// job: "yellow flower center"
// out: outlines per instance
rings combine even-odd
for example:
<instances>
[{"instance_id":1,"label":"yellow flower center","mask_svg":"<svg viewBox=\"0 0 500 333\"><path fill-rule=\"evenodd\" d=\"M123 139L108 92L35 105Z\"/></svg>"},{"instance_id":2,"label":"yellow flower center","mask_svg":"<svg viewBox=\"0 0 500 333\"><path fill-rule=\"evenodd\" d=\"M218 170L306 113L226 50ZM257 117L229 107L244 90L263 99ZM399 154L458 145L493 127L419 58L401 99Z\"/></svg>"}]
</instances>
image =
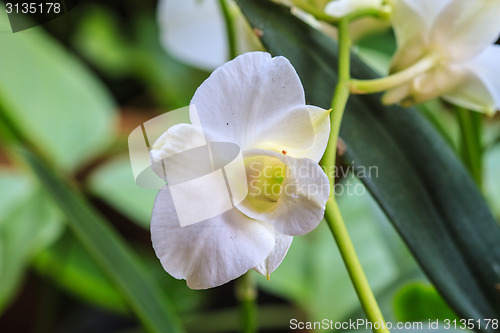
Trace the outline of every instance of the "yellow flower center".
<instances>
[{"instance_id":1,"label":"yellow flower center","mask_svg":"<svg viewBox=\"0 0 500 333\"><path fill-rule=\"evenodd\" d=\"M248 195L246 199L249 205L257 211L262 212L268 211L273 209L280 198L282 190L282 185L286 176L286 165L277 158L268 156L253 156L245 158L245 162L248 184Z\"/></svg>"}]
</instances>

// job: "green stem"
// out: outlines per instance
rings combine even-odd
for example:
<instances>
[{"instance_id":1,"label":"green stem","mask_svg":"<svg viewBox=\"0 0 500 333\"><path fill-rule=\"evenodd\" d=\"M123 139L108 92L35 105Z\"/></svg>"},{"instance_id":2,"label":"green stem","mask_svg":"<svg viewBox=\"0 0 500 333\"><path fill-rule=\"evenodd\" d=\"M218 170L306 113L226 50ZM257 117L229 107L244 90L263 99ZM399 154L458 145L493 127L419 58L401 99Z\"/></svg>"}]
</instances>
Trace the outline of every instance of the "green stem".
<instances>
[{"instance_id":1,"label":"green stem","mask_svg":"<svg viewBox=\"0 0 500 333\"><path fill-rule=\"evenodd\" d=\"M354 248L338 206L334 199L330 198L327 203L325 218L330 229L335 239L352 282L367 318L374 326L373 332L380 333L386 333L390 331L385 328L385 321L365 275ZM376 330L375 326L380 327Z\"/></svg>"},{"instance_id":2,"label":"green stem","mask_svg":"<svg viewBox=\"0 0 500 333\"><path fill-rule=\"evenodd\" d=\"M334 189L335 183L333 168L336 166L336 158L337 144L342 118L349 96L350 64L350 43L348 31L349 19L343 19L338 23L339 37L339 57L338 80L332 103L331 132L327 148L322 162L328 171L331 188L330 196L326 206L325 218L337 244L361 304L368 320L373 323L380 323L376 326L384 327L384 319L360 263L349 235L340 211L336 202ZM381 333L389 332L386 328L374 329L374 332Z\"/></svg>"},{"instance_id":3,"label":"green stem","mask_svg":"<svg viewBox=\"0 0 500 333\"><path fill-rule=\"evenodd\" d=\"M257 291L255 287L255 284L250 273L252 272L248 272L240 277L237 282L236 291L236 296L239 301L240 305L241 323L241 333L254 333L258 331L257 308L256 302L257 296Z\"/></svg>"},{"instance_id":4,"label":"green stem","mask_svg":"<svg viewBox=\"0 0 500 333\"><path fill-rule=\"evenodd\" d=\"M456 109L457 119L460 129L460 140L459 149L462 160L479 188L482 189L483 185L482 158L482 154L483 150L481 141L482 135L482 114L468 110L457 106Z\"/></svg>"},{"instance_id":5,"label":"green stem","mask_svg":"<svg viewBox=\"0 0 500 333\"><path fill-rule=\"evenodd\" d=\"M232 14L228 4L226 0L219 0L220 5L223 15L225 23L228 43L228 55L229 59L233 59L238 55L237 46L236 34L235 29L234 15Z\"/></svg>"},{"instance_id":6,"label":"green stem","mask_svg":"<svg viewBox=\"0 0 500 333\"><path fill-rule=\"evenodd\" d=\"M349 96L350 64L350 41L348 33L349 20L341 20L338 27L339 33L339 56L338 79L331 105L332 110L331 115L331 131L327 147L323 159L327 163L330 168L334 168L336 164L336 155L338 138L343 115ZM334 179L333 175L330 179L330 184L331 192L334 193ZM333 174L332 170L328 170L327 174Z\"/></svg>"},{"instance_id":7,"label":"green stem","mask_svg":"<svg viewBox=\"0 0 500 333\"><path fill-rule=\"evenodd\" d=\"M418 75L427 71L435 67L438 62L437 58L433 56L426 56L411 66L401 71L383 78L367 80L351 80L350 85L350 89L352 93L360 94L381 92L398 86L412 79Z\"/></svg>"}]
</instances>

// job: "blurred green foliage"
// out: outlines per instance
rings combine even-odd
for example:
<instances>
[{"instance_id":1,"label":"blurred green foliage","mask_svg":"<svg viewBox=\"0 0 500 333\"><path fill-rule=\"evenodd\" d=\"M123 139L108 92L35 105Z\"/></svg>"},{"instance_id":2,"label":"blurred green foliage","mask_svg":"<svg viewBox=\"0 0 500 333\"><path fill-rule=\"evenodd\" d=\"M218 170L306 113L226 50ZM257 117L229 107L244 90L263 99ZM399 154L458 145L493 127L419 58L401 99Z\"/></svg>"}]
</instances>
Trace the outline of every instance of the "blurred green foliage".
<instances>
[{"instance_id":1,"label":"blurred green foliage","mask_svg":"<svg viewBox=\"0 0 500 333\"><path fill-rule=\"evenodd\" d=\"M425 322L429 320L433 321L437 319L443 321L447 319L451 320L459 318L447 307L445 302L437 292L433 286L420 283L411 283L402 288L395 296L394 301L394 306L396 318L400 321L405 322Z\"/></svg>"}]
</instances>

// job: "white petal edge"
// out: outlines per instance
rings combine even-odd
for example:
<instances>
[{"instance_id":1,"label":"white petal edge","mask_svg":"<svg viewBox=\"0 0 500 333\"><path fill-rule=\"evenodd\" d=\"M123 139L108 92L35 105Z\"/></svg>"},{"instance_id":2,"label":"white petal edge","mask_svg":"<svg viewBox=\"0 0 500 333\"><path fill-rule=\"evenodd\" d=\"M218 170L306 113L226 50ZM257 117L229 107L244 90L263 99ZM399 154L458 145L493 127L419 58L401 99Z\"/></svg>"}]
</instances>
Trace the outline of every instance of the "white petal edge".
<instances>
[{"instance_id":1,"label":"white petal edge","mask_svg":"<svg viewBox=\"0 0 500 333\"><path fill-rule=\"evenodd\" d=\"M410 101L414 104L418 104L441 96L457 88L464 80L466 76L466 70L459 66L439 66L415 78L412 82Z\"/></svg>"},{"instance_id":2,"label":"white petal edge","mask_svg":"<svg viewBox=\"0 0 500 333\"><path fill-rule=\"evenodd\" d=\"M171 127L154 142L150 151L150 155L153 171L161 178L166 180L165 167L161 162L163 160L179 153L185 152L197 147L203 146L207 144L203 134L199 129L192 125L182 123ZM195 160L190 163L188 169L184 164L185 160L179 159L169 159L169 168L174 169L179 172L184 172L188 178L190 174L205 174L209 171L195 170L198 166L202 167L205 164L200 164ZM182 178L184 176L178 175Z\"/></svg>"},{"instance_id":3,"label":"white petal edge","mask_svg":"<svg viewBox=\"0 0 500 333\"><path fill-rule=\"evenodd\" d=\"M438 1L428 0L396 0L394 4L392 19L393 26L396 36L398 48L391 64L391 72L396 72L410 66L424 55L430 40L430 30L435 20L441 11L451 0Z\"/></svg>"},{"instance_id":4,"label":"white petal edge","mask_svg":"<svg viewBox=\"0 0 500 333\"><path fill-rule=\"evenodd\" d=\"M433 44L441 48L455 61L462 61L470 59L476 56L480 53L487 47L496 41L500 33L500 22L497 15L500 11L500 1L496 0L453 0L442 11L436 21L434 26L431 31L432 40Z\"/></svg>"},{"instance_id":5,"label":"white petal edge","mask_svg":"<svg viewBox=\"0 0 500 333\"><path fill-rule=\"evenodd\" d=\"M325 13L333 17L339 18L347 15L355 11L363 9L374 8L378 8L382 6L383 0L334 0L327 3L324 9Z\"/></svg>"},{"instance_id":6,"label":"white petal edge","mask_svg":"<svg viewBox=\"0 0 500 333\"><path fill-rule=\"evenodd\" d=\"M167 272L177 279L186 279L188 287L195 289L204 289L216 287L226 283L242 275L262 262L268 257L275 246L275 238L273 230L265 223L250 219L234 208L219 216L190 226L180 227L168 188L163 188L157 195L154 206L151 224L151 236L154 249L162 265Z\"/></svg>"},{"instance_id":7,"label":"white petal edge","mask_svg":"<svg viewBox=\"0 0 500 333\"><path fill-rule=\"evenodd\" d=\"M324 154L327 146L330 134L331 129L330 118L330 114L331 110L325 110L321 108L313 106L308 106L308 110L311 118L314 130L314 141L312 147L307 151L295 157L308 158L316 162L319 162Z\"/></svg>"},{"instance_id":8,"label":"white petal edge","mask_svg":"<svg viewBox=\"0 0 500 333\"><path fill-rule=\"evenodd\" d=\"M270 54L263 52L250 52L237 57L215 70L205 82L197 89L190 105L190 117L193 124L199 123L208 141L232 142L238 144L243 150L256 147L261 142L286 142L289 146L299 150L306 149L312 145L314 138L314 132L305 103L304 89L294 68L286 58L280 57L271 58Z\"/></svg>"},{"instance_id":9,"label":"white petal edge","mask_svg":"<svg viewBox=\"0 0 500 333\"><path fill-rule=\"evenodd\" d=\"M269 279L270 279L270 274L275 270L276 270L283 260L286 255L294 237L275 233L275 246L268 257L261 263L254 268L255 271Z\"/></svg>"},{"instance_id":10,"label":"white petal edge","mask_svg":"<svg viewBox=\"0 0 500 333\"><path fill-rule=\"evenodd\" d=\"M461 85L454 90L445 95L444 98L458 105L474 110L491 114L500 109L500 69L497 62L500 58L500 46L496 45L490 46L478 56L465 64L464 68L468 70L468 74L463 81Z\"/></svg>"},{"instance_id":11,"label":"white petal edge","mask_svg":"<svg viewBox=\"0 0 500 333\"><path fill-rule=\"evenodd\" d=\"M228 51L226 30L223 16L219 7L218 1L212 0L201 1L195 0L160 0L158 7L157 14L160 31L160 40L167 51L183 62L208 70L212 70L227 61Z\"/></svg>"},{"instance_id":12,"label":"white petal edge","mask_svg":"<svg viewBox=\"0 0 500 333\"><path fill-rule=\"evenodd\" d=\"M289 116L279 126L283 126L287 128L287 132L275 133L271 125L268 131L260 137L260 142L251 148L269 150L283 153L290 156L298 158L306 158L311 159L316 162L320 161L326 149L330 133L330 110L326 110L315 106L306 106L293 110L289 111ZM310 142L309 134L306 135L300 130L304 128L304 122L308 121L312 124L313 132L313 139L310 146L298 150L296 141ZM309 116L308 120L304 119L305 111L306 109ZM289 140L292 135L294 140L291 143Z\"/></svg>"},{"instance_id":13,"label":"white petal edge","mask_svg":"<svg viewBox=\"0 0 500 333\"><path fill-rule=\"evenodd\" d=\"M324 172L318 164L312 160L304 158L296 158L271 151L258 149L244 151L244 157L255 156L269 156L277 158L286 165L287 173L282 184L282 192L276 205L272 210L263 212L256 211L254 207L246 200L239 204L236 208L251 218L270 223L279 233L292 236L301 235L305 234L313 230L323 218L326 202L328 199L330 191L328 178Z\"/></svg>"}]
</instances>

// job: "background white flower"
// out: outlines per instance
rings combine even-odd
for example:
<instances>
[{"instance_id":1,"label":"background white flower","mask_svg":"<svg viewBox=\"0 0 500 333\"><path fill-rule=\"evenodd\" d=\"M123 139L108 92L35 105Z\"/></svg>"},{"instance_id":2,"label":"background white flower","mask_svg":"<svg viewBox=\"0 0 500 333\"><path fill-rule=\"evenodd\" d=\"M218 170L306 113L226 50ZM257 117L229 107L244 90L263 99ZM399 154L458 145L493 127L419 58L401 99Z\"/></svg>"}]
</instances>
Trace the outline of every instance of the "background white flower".
<instances>
[{"instance_id":1,"label":"background white flower","mask_svg":"<svg viewBox=\"0 0 500 333\"><path fill-rule=\"evenodd\" d=\"M268 166L272 172L284 171L283 177L267 176L262 179L277 185L281 190L277 195L252 192L242 204L221 215L193 225L180 228L168 188L161 190L156 199L153 211L151 229L153 245L157 255L166 271L176 278L186 279L189 287L196 289L215 287L236 278L252 268L266 276L278 267L290 246L293 236L307 233L316 227L323 217L325 205L329 195L328 180L318 163L325 150L330 129L328 111L312 106L305 105L305 96L299 77L287 59L282 57L271 58L269 54L261 52L251 52L238 57L219 68L198 88L191 102L190 118L193 125L173 126L167 133L172 140L161 139L153 145L152 155L156 158L163 158L177 152L192 148L194 140L188 138L197 137L202 127L207 142L230 142L239 145L246 160L248 180L253 176L251 166ZM257 182L257 189L263 190L267 186ZM196 210L196 201L191 206Z\"/></svg>"},{"instance_id":2,"label":"background white flower","mask_svg":"<svg viewBox=\"0 0 500 333\"><path fill-rule=\"evenodd\" d=\"M383 100L388 103L403 101L411 103L419 103L440 96L458 105L475 110L491 113L500 107L500 46L492 45L497 39L500 32L500 21L497 16L500 11L500 0L399 0L394 3L393 23L399 48L392 61L391 72L399 72L411 66L426 57L430 57L437 63L431 69L414 77L406 83L387 92Z\"/></svg>"},{"instance_id":3,"label":"background white flower","mask_svg":"<svg viewBox=\"0 0 500 333\"><path fill-rule=\"evenodd\" d=\"M222 11L218 0L160 0L158 6L158 21L160 29L160 39L166 50L180 60L184 62L203 69L212 70L228 61L228 44L226 27ZM226 1L234 18L238 54L262 49L260 43L236 5L231 1Z\"/></svg>"},{"instance_id":4,"label":"background white flower","mask_svg":"<svg viewBox=\"0 0 500 333\"><path fill-rule=\"evenodd\" d=\"M383 0L333 0L328 3L325 8L325 13L333 17L339 18L347 15L356 11L366 9L378 9L383 10L385 1Z\"/></svg>"}]
</instances>

